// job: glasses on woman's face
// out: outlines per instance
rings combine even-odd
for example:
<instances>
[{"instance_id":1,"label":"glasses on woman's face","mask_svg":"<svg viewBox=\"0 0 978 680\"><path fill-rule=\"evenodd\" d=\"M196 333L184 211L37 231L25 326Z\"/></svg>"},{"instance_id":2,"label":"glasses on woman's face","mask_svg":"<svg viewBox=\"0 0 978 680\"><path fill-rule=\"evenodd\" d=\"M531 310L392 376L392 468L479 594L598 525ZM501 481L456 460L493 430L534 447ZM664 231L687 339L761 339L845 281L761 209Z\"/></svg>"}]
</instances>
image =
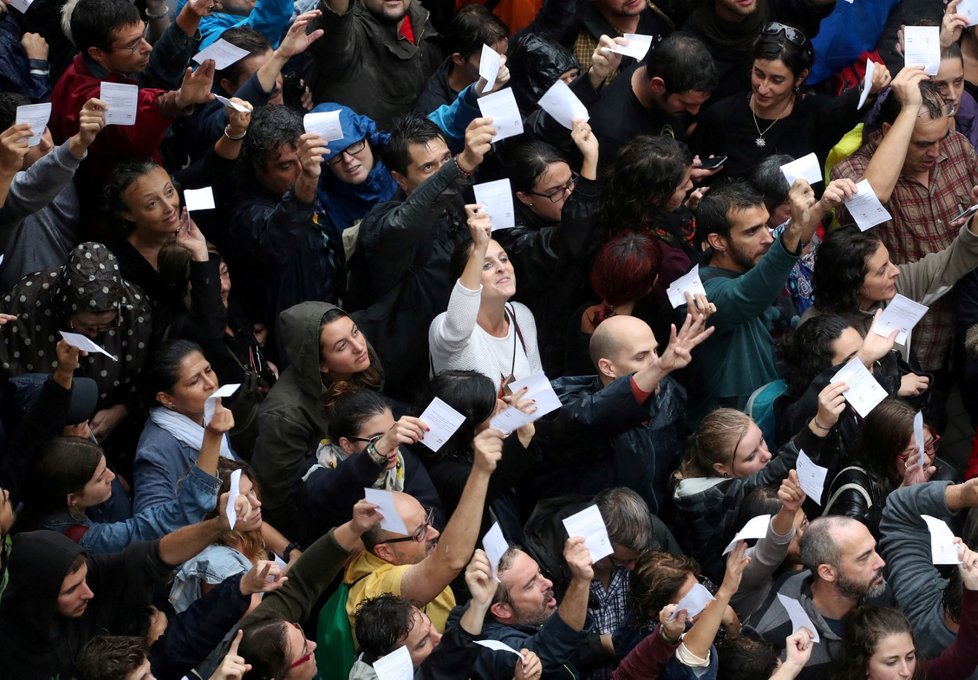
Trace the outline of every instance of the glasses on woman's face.
<instances>
[{"instance_id":1,"label":"glasses on woman's face","mask_svg":"<svg viewBox=\"0 0 978 680\"><path fill-rule=\"evenodd\" d=\"M298 623L289 623L295 628L300 631L303 637L303 655L299 657L290 664L288 668L289 671L308 662L313 657L313 652L310 648L309 642L305 635L304 631Z\"/></svg>"},{"instance_id":2,"label":"glasses on woman's face","mask_svg":"<svg viewBox=\"0 0 978 680\"><path fill-rule=\"evenodd\" d=\"M364 138L356 142L355 142L344 149L331 158L325 161L327 165L332 166L337 164L343 160L345 155L356 156L363 151L366 145L366 138Z\"/></svg>"},{"instance_id":3,"label":"glasses on woman's face","mask_svg":"<svg viewBox=\"0 0 978 680\"><path fill-rule=\"evenodd\" d=\"M941 439L941 435L933 434L928 438L924 440L924 450L927 455L931 457L935 455L937 445ZM919 450L915 442L906 448L899 456L900 461L914 460L912 457L918 455Z\"/></svg>"},{"instance_id":4,"label":"glasses on woman's face","mask_svg":"<svg viewBox=\"0 0 978 680\"><path fill-rule=\"evenodd\" d=\"M69 329L78 331L86 335L98 335L107 331L119 328L121 326L122 320L120 316L116 313L116 317L110 322L103 324L86 324L78 322L69 317L68 323Z\"/></svg>"},{"instance_id":5,"label":"glasses on woman's face","mask_svg":"<svg viewBox=\"0 0 978 680\"><path fill-rule=\"evenodd\" d=\"M433 520L433 508L428 508L426 514L424 521L414 532L412 535L404 537L386 540L381 543L396 543L413 541L420 543L424 541L426 537Z\"/></svg>"},{"instance_id":6,"label":"glasses on woman's face","mask_svg":"<svg viewBox=\"0 0 978 680\"><path fill-rule=\"evenodd\" d=\"M777 35L783 31L786 38L795 45L802 46L807 42L807 38L803 32L793 27L777 22L770 22L762 28L762 34L767 35Z\"/></svg>"},{"instance_id":7,"label":"glasses on woman's face","mask_svg":"<svg viewBox=\"0 0 978 680\"><path fill-rule=\"evenodd\" d=\"M571 177L567 183L544 192L526 192L530 194L546 198L554 203L558 203L566 198L575 189L576 182L579 178L579 173L573 173Z\"/></svg>"},{"instance_id":8,"label":"glasses on woman's face","mask_svg":"<svg viewBox=\"0 0 978 680\"><path fill-rule=\"evenodd\" d=\"M370 443L376 444L384 435L384 433L377 433L371 435L367 437L359 437L355 436L345 437L350 441L363 442L369 445Z\"/></svg>"}]
</instances>

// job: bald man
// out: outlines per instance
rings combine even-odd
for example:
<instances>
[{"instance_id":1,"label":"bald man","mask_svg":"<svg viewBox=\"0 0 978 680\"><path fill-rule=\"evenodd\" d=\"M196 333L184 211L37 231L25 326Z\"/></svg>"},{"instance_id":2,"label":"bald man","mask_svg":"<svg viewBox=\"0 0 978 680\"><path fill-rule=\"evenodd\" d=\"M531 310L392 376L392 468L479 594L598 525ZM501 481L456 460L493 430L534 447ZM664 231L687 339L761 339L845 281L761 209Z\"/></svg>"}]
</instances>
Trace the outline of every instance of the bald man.
<instances>
[{"instance_id":1,"label":"bald man","mask_svg":"<svg viewBox=\"0 0 978 680\"><path fill-rule=\"evenodd\" d=\"M489 480L502 453L502 434L494 430L485 430L474 439L474 459L472 468L456 509L441 535L433 526L431 509L423 507L412 495L393 491L396 509L407 530L405 534L388 531L378 525L362 536L365 548L346 568L343 582L350 586L347 602L347 609L352 631L356 626L356 611L362 601L387 593L399 596L415 603L424 610L439 633L443 632L449 612L455 605L455 597L449 585L466 566L475 547L483 515L483 509Z\"/></svg>"},{"instance_id":2,"label":"bald man","mask_svg":"<svg viewBox=\"0 0 978 680\"><path fill-rule=\"evenodd\" d=\"M685 390L668 374L689 364L691 350L710 336L712 329L703 330L705 317L699 310L710 305L704 299L691 306L697 317L688 316L680 330L674 334L661 357L656 352L657 341L650 327L643 320L629 316L613 316L602 322L591 337L589 352L598 375L560 378L552 383L564 406L552 421L538 425L535 442L539 442L550 462L547 479L533 480L541 498L572 493L593 494L607 488L625 486L641 494L654 514L661 515L669 502L668 477L678 462L685 425Z\"/></svg>"}]
</instances>

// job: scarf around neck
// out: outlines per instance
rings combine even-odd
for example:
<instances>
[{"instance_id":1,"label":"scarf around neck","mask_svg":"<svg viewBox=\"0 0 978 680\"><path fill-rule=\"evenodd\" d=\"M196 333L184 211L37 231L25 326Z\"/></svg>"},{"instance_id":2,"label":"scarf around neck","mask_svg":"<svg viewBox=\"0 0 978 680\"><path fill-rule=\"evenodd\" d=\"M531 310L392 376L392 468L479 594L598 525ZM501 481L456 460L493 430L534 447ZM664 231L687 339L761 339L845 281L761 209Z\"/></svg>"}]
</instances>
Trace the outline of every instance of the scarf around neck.
<instances>
[{"instance_id":1,"label":"scarf around neck","mask_svg":"<svg viewBox=\"0 0 978 680\"><path fill-rule=\"evenodd\" d=\"M180 442L198 451L202 446L204 434L204 427L196 423L186 416L162 407L155 407L150 410L150 420L158 426L166 431ZM221 441L221 456L231 460L237 460L230 448L227 435L223 434Z\"/></svg>"}]
</instances>

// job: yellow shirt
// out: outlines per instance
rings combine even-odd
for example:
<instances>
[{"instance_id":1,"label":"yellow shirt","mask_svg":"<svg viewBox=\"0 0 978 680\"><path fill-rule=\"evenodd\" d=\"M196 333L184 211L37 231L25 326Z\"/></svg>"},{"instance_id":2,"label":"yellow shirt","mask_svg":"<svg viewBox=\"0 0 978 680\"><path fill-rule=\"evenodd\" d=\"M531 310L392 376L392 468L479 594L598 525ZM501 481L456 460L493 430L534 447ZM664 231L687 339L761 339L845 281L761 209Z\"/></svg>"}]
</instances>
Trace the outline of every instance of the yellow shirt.
<instances>
[{"instance_id":1,"label":"yellow shirt","mask_svg":"<svg viewBox=\"0 0 978 680\"><path fill-rule=\"evenodd\" d=\"M343 582L351 586L347 601L347 612L355 640L355 612L362 601L385 594L400 595L401 580L404 574L412 565L394 565L379 558L368 551L363 551L347 566ZM444 632L449 613L456 603L455 598L450 586L446 586L437 596L421 609L427 614L436 630L440 633Z\"/></svg>"}]
</instances>

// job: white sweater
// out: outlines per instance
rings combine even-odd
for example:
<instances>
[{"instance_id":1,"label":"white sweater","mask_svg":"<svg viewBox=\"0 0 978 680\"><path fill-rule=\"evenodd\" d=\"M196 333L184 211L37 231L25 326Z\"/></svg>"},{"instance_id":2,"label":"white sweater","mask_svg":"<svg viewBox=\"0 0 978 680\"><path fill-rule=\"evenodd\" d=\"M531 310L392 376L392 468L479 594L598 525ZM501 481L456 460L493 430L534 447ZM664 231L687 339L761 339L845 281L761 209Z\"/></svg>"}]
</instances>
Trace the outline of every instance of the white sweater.
<instances>
[{"instance_id":1,"label":"white sweater","mask_svg":"<svg viewBox=\"0 0 978 680\"><path fill-rule=\"evenodd\" d=\"M527 307L517 302L507 303L515 315L523 340L522 344L511 321L506 337L494 337L478 326L477 321L482 289L471 291L457 281L452 292L447 311L440 314L432 321L429 330L429 347L434 373L455 369L464 370L474 370L487 376L497 385L512 372L517 380L543 370L537 345L537 333L534 317ZM513 359L515 342L515 366Z\"/></svg>"}]
</instances>

